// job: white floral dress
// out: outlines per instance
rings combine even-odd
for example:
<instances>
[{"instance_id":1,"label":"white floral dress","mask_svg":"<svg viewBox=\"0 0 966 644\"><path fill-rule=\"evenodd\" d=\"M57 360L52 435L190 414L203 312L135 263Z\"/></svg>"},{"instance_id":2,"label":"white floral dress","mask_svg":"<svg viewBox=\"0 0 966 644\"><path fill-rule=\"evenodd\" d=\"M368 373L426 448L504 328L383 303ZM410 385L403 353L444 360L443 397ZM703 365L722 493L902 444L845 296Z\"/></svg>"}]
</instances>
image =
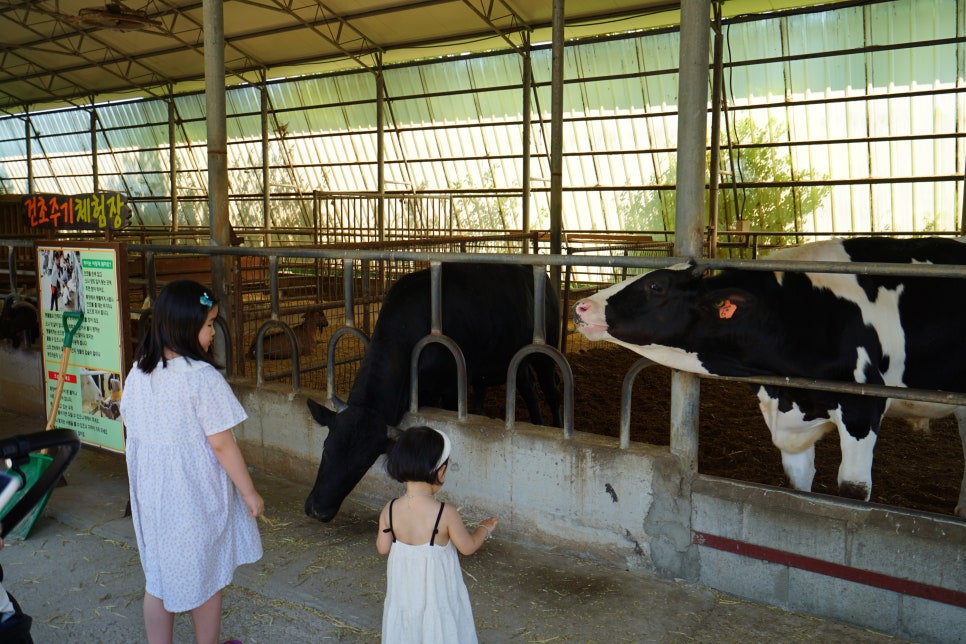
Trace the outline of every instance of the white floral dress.
<instances>
[{"instance_id":1,"label":"white floral dress","mask_svg":"<svg viewBox=\"0 0 966 644\"><path fill-rule=\"evenodd\" d=\"M207 441L207 436L229 429L248 418L225 379L212 365L179 357L147 374L135 365L125 383L120 408L127 431L126 454L134 528L148 593L161 599L169 612L183 612L198 607L231 582L235 567L261 559L262 548L256 522Z\"/></svg>"}]
</instances>

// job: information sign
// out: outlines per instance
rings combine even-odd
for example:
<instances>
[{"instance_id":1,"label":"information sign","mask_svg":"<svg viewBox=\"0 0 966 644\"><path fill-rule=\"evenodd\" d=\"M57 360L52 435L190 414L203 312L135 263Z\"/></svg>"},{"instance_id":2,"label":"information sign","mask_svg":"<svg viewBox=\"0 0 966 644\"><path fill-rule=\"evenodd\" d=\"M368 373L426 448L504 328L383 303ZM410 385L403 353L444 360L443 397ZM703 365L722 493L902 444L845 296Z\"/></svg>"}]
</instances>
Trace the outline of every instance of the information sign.
<instances>
[{"instance_id":1,"label":"information sign","mask_svg":"<svg viewBox=\"0 0 966 644\"><path fill-rule=\"evenodd\" d=\"M55 426L76 431L83 442L114 451L124 451L124 434L119 408L125 373L125 350L128 344L126 288L121 279L121 271L127 265L126 250L118 244L45 242L37 244L37 268L43 344L43 365L49 415L59 375L65 340L65 313L82 313L83 317L73 336Z\"/></svg>"}]
</instances>

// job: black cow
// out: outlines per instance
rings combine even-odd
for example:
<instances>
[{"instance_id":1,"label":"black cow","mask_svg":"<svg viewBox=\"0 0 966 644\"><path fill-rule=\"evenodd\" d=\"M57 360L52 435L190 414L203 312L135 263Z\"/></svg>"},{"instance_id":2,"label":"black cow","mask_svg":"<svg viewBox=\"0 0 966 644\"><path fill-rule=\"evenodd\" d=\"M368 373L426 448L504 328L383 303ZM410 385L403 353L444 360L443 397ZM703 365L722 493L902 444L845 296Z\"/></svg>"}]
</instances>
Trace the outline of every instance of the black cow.
<instances>
[{"instance_id":1,"label":"black cow","mask_svg":"<svg viewBox=\"0 0 966 644\"><path fill-rule=\"evenodd\" d=\"M307 514L327 523L334 517L343 501L376 460L391 444L387 431L398 424L410 405L410 363L413 346L431 331L431 277L429 269L404 276L387 291L371 339L343 411L336 413L310 399L307 403L316 422L328 428L317 479L304 507ZM533 274L530 267L506 265L444 264L441 273L442 332L457 342L466 360L468 385L472 386L479 404L486 386L505 384L509 362L518 350L532 341L534 317ZM423 349L418 370L419 404L432 405L442 401L443 407L456 408L455 363L447 348L432 343ZM544 355L527 358L517 380L534 423L543 421L526 365L534 368L556 425L560 425L560 396L554 362ZM559 337L560 301L548 283L545 294L546 343L556 347Z\"/></svg>"},{"instance_id":2,"label":"black cow","mask_svg":"<svg viewBox=\"0 0 966 644\"><path fill-rule=\"evenodd\" d=\"M692 269L692 265L680 265L627 280L574 304L574 320L589 339L613 341L663 365L689 372L730 376L776 375L961 392L966 391L966 279L813 273L768 272L725 270L709 278ZM966 407L806 390L760 386L756 388L761 410L775 445L781 450L784 469L794 488L810 491L814 474L814 443L829 430L838 429L842 455L837 481L842 496L869 500L873 449L884 414L910 418L936 418L955 413L966 453ZM829 240L777 251L768 259L881 263L966 265L966 244L950 239L857 238L846 240ZM955 512L966 519L966 477Z\"/></svg>"}]
</instances>

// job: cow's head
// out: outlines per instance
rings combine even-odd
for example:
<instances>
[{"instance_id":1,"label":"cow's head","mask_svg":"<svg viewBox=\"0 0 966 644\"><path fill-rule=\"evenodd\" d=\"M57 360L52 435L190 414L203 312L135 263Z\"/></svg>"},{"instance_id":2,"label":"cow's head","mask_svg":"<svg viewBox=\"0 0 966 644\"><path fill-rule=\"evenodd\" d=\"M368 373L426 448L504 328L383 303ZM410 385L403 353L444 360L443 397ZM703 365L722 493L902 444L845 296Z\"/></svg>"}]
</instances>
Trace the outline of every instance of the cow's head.
<instances>
[{"instance_id":1,"label":"cow's head","mask_svg":"<svg viewBox=\"0 0 966 644\"><path fill-rule=\"evenodd\" d=\"M574 306L574 321L579 331L592 340L608 340L631 347L658 346L679 347L688 344L688 335L697 324L726 325L746 315L752 299L748 293L737 289L721 289L710 291L705 287L705 271L691 263L654 271L626 280L578 301Z\"/></svg>"},{"instance_id":2,"label":"cow's head","mask_svg":"<svg viewBox=\"0 0 966 644\"><path fill-rule=\"evenodd\" d=\"M306 402L313 417L320 425L328 427L328 434L324 442L323 451L315 484L305 503L306 514L323 522L331 521L336 515L343 501L362 478L380 455L387 452L392 443L387 434L388 429L384 418L377 411L357 406L352 406L338 413L330 410L310 399Z\"/></svg>"}]
</instances>

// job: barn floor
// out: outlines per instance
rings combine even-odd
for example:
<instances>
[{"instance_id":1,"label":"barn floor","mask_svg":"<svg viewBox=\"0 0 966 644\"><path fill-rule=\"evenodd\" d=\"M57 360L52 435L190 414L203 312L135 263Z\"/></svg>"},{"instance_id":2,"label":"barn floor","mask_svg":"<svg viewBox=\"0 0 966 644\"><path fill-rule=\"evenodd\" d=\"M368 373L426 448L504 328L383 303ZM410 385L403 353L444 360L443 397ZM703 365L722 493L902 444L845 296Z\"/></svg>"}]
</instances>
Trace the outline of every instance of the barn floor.
<instances>
[{"instance_id":1,"label":"barn floor","mask_svg":"<svg viewBox=\"0 0 966 644\"><path fill-rule=\"evenodd\" d=\"M819 641L882 642L894 639L860 628L783 611L723 595L701 586L659 579L585 561L500 538L499 532L478 554L461 559L481 642L678 642ZM26 541L9 540L2 553L5 586L33 618L32 636L37 643L71 641L129 642L142 638L141 602L143 582L130 518L123 517L128 496L124 457L84 448L68 472L68 485L57 488ZM248 644L263 642L377 641L379 636L385 583L385 560L374 552L376 509L349 502L336 520L324 525L306 518L301 510L306 489L281 479L254 473L255 482L266 500L266 519L259 523L266 555L260 562L240 568L225 594L222 639L237 638ZM0 437L41 430L44 420L0 410ZM190 620L183 614L176 620L175 641L192 641Z\"/></svg>"}]
</instances>

